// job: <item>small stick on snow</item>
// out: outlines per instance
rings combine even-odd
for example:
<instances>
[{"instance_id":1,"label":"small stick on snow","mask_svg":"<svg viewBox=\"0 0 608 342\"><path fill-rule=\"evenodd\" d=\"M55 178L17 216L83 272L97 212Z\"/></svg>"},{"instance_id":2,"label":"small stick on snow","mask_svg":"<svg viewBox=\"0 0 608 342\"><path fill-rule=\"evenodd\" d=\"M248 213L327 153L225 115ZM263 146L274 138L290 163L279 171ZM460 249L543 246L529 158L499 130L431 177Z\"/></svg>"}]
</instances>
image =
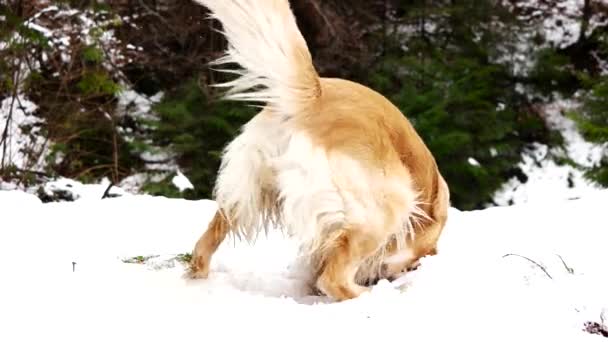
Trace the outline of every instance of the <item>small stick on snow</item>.
<instances>
[{"instance_id":1,"label":"small stick on snow","mask_svg":"<svg viewBox=\"0 0 608 342\"><path fill-rule=\"evenodd\" d=\"M570 274L574 274L574 270L567 265L564 259L563 259L561 255L557 254L556 254L560 259L562 261L563 265Z\"/></svg>"},{"instance_id":2,"label":"small stick on snow","mask_svg":"<svg viewBox=\"0 0 608 342\"><path fill-rule=\"evenodd\" d=\"M551 279L553 279L551 275L547 272L546 268L541 265L535 261L529 258L518 254L510 253L508 254L503 255L503 259L504 258L508 256L517 256L527 260L536 265Z\"/></svg>"},{"instance_id":3,"label":"small stick on snow","mask_svg":"<svg viewBox=\"0 0 608 342\"><path fill-rule=\"evenodd\" d=\"M114 184L112 183L114 182L110 182L110 183L104 192L104 194L103 194L101 199L104 199L108 197L110 189L112 188Z\"/></svg>"}]
</instances>

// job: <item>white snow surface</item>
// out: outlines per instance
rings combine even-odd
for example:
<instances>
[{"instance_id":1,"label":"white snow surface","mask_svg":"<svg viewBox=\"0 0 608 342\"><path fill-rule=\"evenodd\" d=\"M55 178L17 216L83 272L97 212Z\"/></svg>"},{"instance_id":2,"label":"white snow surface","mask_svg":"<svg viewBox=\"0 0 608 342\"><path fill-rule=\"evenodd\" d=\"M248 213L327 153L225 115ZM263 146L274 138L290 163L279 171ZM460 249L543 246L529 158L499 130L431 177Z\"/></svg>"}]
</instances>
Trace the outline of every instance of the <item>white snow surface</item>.
<instances>
[{"instance_id":1,"label":"white snow surface","mask_svg":"<svg viewBox=\"0 0 608 342\"><path fill-rule=\"evenodd\" d=\"M182 192L188 189L194 189L194 187L188 178L179 170L177 170L176 174L172 179L172 183Z\"/></svg>"},{"instance_id":2,"label":"white snow surface","mask_svg":"<svg viewBox=\"0 0 608 342\"><path fill-rule=\"evenodd\" d=\"M193 201L129 194L111 199L85 198L72 202L42 204L35 196L18 191L0 191L0 268L3 272L0 287L0 341L189 341L276 340L305 341L351 340L360 341L404 340L409 341L606 341L603 337L582 331L584 323L589 320L599 322L602 314L608 314L608 247L608 226L605 214L608 191L595 191L578 200L546 204L532 204L463 212L453 209L439 245L439 255L423 258L421 267L396 281L400 286L383 281L369 293L350 301L335 303L325 297L309 295L304 284L306 272L296 262L296 242L275 231L252 245L232 240L224 242L212 261L210 279L193 281L182 278L185 266L171 259L177 254L189 252L213 215L216 203L208 200ZM142 264L123 263L124 257L157 256ZM529 258L546 269L547 275L535 264L523 257Z\"/></svg>"}]
</instances>

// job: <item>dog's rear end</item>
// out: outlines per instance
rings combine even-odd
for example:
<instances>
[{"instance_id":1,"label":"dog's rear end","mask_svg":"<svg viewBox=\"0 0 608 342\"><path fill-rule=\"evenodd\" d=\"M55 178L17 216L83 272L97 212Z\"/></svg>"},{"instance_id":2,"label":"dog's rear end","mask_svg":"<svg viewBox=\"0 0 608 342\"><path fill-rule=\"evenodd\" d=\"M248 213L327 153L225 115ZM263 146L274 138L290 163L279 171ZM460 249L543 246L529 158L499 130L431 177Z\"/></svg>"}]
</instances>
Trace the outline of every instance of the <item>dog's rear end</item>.
<instances>
[{"instance_id":1,"label":"dog's rear end","mask_svg":"<svg viewBox=\"0 0 608 342\"><path fill-rule=\"evenodd\" d=\"M196 0L211 10L213 16L222 22L229 45L228 54L217 63L237 63L244 68L237 79L222 85L228 88L227 99L265 103L265 108L245 125L241 133L226 148L216 183L215 196L219 208L209 227L194 247L190 276L197 278L207 278L211 257L228 233L232 232L251 241L269 224L276 223L300 239L314 272L317 288L336 300L355 298L368 289L362 285L371 279L393 276L411 266L422 256L435 253L436 243L447 218L449 191L430 152L400 111L381 95L359 84L339 79L320 78L316 72L306 44L298 29L287 0Z\"/></svg>"}]
</instances>

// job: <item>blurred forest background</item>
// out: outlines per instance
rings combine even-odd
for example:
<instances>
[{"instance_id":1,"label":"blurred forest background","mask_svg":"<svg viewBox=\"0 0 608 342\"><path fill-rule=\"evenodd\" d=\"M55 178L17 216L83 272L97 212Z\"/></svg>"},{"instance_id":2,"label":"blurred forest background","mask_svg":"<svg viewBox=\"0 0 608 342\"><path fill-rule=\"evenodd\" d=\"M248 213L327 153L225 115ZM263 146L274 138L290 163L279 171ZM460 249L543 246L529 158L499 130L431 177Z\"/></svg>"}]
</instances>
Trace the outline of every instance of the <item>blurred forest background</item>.
<instances>
[{"instance_id":1,"label":"blurred forest background","mask_svg":"<svg viewBox=\"0 0 608 342\"><path fill-rule=\"evenodd\" d=\"M511 199L498 200L496 194L509 184L513 188L531 181L530 169L549 163L555 167L568 167L567 188L584 181L599 187L608 187L608 0L528 0L524 1L478 0L290 0L320 75L352 79L377 90L396 104L412 122L434 154L451 188L454 207L465 210L512 203ZM90 184L104 179L131 191L189 199L209 198L223 147L256 111L241 103L219 101L217 91L209 85L226 77L210 70L206 63L218 57L226 46L217 22L206 19L206 9L189 0L0 0L0 189L24 188L53 201L44 184L62 177ZM182 191L171 182L179 169L195 187ZM571 148L572 136L582 137L586 152Z\"/></svg>"}]
</instances>

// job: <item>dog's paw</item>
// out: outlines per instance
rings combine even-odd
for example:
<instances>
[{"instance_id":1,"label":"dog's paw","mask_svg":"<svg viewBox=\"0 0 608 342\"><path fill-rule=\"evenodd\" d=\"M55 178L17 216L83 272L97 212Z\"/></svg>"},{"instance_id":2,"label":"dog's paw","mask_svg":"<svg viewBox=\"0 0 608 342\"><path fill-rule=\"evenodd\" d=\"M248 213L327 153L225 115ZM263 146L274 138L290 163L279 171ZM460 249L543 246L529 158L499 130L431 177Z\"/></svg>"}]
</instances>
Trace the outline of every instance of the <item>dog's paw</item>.
<instances>
[{"instance_id":1,"label":"dog's paw","mask_svg":"<svg viewBox=\"0 0 608 342\"><path fill-rule=\"evenodd\" d=\"M419 259L413 262L404 270L408 272L417 270L421 263Z\"/></svg>"},{"instance_id":2,"label":"dog's paw","mask_svg":"<svg viewBox=\"0 0 608 342\"><path fill-rule=\"evenodd\" d=\"M203 258L199 257L197 258L193 258L189 268L184 276L190 279L207 279L209 274L209 263Z\"/></svg>"},{"instance_id":3,"label":"dog's paw","mask_svg":"<svg viewBox=\"0 0 608 342\"><path fill-rule=\"evenodd\" d=\"M322 276L317 280L316 285L317 289L327 296L338 302L344 301L356 298L363 294L371 291L370 287L348 282L347 281L337 282L331 281L326 278Z\"/></svg>"},{"instance_id":4,"label":"dog's paw","mask_svg":"<svg viewBox=\"0 0 608 342\"><path fill-rule=\"evenodd\" d=\"M190 270L186 273L186 276L187 278L195 280L196 279L207 279L209 274L209 271L207 270L200 270L196 271Z\"/></svg>"}]
</instances>

